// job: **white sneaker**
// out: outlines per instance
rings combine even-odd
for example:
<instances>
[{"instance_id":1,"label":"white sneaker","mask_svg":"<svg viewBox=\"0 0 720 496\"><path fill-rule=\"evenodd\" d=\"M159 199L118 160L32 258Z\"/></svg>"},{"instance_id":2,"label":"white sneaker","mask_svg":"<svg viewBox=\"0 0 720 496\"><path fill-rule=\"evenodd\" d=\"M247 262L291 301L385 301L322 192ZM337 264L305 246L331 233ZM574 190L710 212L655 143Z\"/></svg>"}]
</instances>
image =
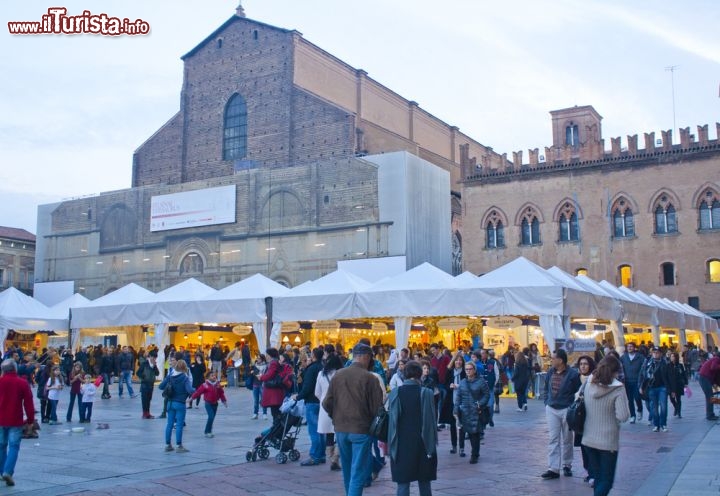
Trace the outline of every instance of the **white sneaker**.
<instances>
[{"instance_id":1,"label":"white sneaker","mask_svg":"<svg viewBox=\"0 0 720 496\"><path fill-rule=\"evenodd\" d=\"M527 404L524 404L523 406L523 410L526 411L527 411L528 407L527 408Z\"/></svg>"},{"instance_id":2,"label":"white sneaker","mask_svg":"<svg viewBox=\"0 0 720 496\"><path fill-rule=\"evenodd\" d=\"M668 432L668 428L666 426L662 426L661 428L662 432Z\"/></svg>"},{"instance_id":3,"label":"white sneaker","mask_svg":"<svg viewBox=\"0 0 720 496\"><path fill-rule=\"evenodd\" d=\"M263 420L267 420L268 418L267 414L263 414Z\"/></svg>"},{"instance_id":4,"label":"white sneaker","mask_svg":"<svg viewBox=\"0 0 720 496\"><path fill-rule=\"evenodd\" d=\"M207 438L213 438L214 436L214 434L212 433L206 433L205 436Z\"/></svg>"},{"instance_id":5,"label":"white sneaker","mask_svg":"<svg viewBox=\"0 0 720 496\"><path fill-rule=\"evenodd\" d=\"M636 420L636 417L630 417L630 424L635 424Z\"/></svg>"},{"instance_id":6,"label":"white sneaker","mask_svg":"<svg viewBox=\"0 0 720 496\"><path fill-rule=\"evenodd\" d=\"M517 408L516 411L518 412L522 412L525 411L521 408Z\"/></svg>"},{"instance_id":7,"label":"white sneaker","mask_svg":"<svg viewBox=\"0 0 720 496\"><path fill-rule=\"evenodd\" d=\"M653 427L652 431L654 432L658 432L659 430L660 429L656 426L657 427Z\"/></svg>"},{"instance_id":8,"label":"white sneaker","mask_svg":"<svg viewBox=\"0 0 720 496\"><path fill-rule=\"evenodd\" d=\"M258 419L258 414L254 414L249 418L254 419Z\"/></svg>"}]
</instances>

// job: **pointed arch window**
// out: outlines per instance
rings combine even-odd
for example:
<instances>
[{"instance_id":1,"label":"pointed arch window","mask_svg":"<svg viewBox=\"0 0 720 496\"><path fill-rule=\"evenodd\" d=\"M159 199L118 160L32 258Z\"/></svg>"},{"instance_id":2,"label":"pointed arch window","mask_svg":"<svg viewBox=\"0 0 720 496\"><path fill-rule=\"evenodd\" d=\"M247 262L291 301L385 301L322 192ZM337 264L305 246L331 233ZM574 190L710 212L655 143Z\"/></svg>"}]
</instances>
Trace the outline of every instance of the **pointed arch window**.
<instances>
[{"instance_id":1,"label":"pointed arch window","mask_svg":"<svg viewBox=\"0 0 720 496\"><path fill-rule=\"evenodd\" d=\"M707 278L708 282L713 283L720 283L720 260L716 259L712 259L707 262Z\"/></svg>"},{"instance_id":2,"label":"pointed arch window","mask_svg":"<svg viewBox=\"0 0 720 496\"><path fill-rule=\"evenodd\" d=\"M486 249L496 249L505 247L504 232L504 228L502 220L497 211L490 212L486 226Z\"/></svg>"},{"instance_id":3,"label":"pointed arch window","mask_svg":"<svg viewBox=\"0 0 720 496\"><path fill-rule=\"evenodd\" d=\"M570 202L566 202L561 209L559 220L559 240L562 242L579 241L579 232L578 219L574 207Z\"/></svg>"},{"instance_id":4,"label":"pointed arch window","mask_svg":"<svg viewBox=\"0 0 720 496\"><path fill-rule=\"evenodd\" d=\"M676 211L668 196L664 194L657 200L654 212L655 234L671 234L679 232L678 231Z\"/></svg>"},{"instance_id":5,"label":"pointed arch window","mask_svg":"<svg viewBox=\"0 0 720 496\"><path fill-rule=\"evenodd\" d=\"M521 245L527 246L538 245L541 243L539 227L539 221L536 215L527 215L523 217L521 224Z\"/></svg>"},{"instance_id":6,"label":"pointed arch window","mask_svg":"<svg viewBox=\"0 0 720 496\"><path fill-rule=\"evenodd\" d=\"M707 190L702 197L699 206L699 218L700 230L707 230L720 229L720 200L717 193L711 190Z\"/></svg>"},{"instance_id":7,"label":"pointed arch window","mask_svg":"<svg viewBox=\"0 0 720 496\"><path fill-rule=\"evenodd\" d=\"M238 94L234 94L229 100L225 109L223 139L223 160L237 160L245 157L247 153L247 106L243 97Z\"/></svg>"},{"instance_id":8,"label":"pointed arch window","mask_svg":"<svg viewBox=\"0 0 720 496\"><path fill-rule=\"evenodd\" d=\"M628 202L624 199L621 199L616 202L612 211L613 223L613 234L615 238L635 237L634 217L632 210Z\"/></svg>"}]
</instances>

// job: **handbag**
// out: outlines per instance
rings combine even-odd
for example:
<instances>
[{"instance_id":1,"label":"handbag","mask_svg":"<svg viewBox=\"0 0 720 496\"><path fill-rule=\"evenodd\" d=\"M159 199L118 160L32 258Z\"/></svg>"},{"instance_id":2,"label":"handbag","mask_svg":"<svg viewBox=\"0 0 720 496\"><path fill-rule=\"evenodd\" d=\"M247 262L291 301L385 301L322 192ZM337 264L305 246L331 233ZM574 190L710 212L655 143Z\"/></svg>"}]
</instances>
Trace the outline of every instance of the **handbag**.
<instances>
[{"instance_id":1,"label":"handbag","mask_svg":"<svg viewBox=\"0 0 720 496\"><path fill-rule=\"evenodd\" d=\"M586 411L584 403L584 389L587 383L587 380L581 388L578 398L567 408L566 415L566 420L570 430L577 434L582 434L584 429L584 425L586 417Z\"/></svg>"},{"instance_id":2,"label":"handbag","mask_svg":"<svg viewBox=\"0 0 720 496\"><path fill-rule=\"evenodd\" d=\"M374 437L383 442L387 442L388 438L388 433L389 415L387 410L381 405L370 425L368 434L373 437Z\"/></svg>"}]
</instances>

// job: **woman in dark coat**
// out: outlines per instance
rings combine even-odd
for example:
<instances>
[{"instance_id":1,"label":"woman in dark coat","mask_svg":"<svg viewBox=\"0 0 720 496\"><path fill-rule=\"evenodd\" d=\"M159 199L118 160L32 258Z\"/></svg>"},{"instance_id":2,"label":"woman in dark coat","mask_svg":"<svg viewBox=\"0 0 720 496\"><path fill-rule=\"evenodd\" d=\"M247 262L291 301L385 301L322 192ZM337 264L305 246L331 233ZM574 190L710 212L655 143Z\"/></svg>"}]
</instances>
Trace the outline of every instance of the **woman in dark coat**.
<instances>
[{"instance_id":1,"label":"woman in dark coat","mask_svg":"<svg viewBox=\"0 0 720 496\"><path fill-rule=\"evenodd\" d=\"M461 426L464 432L468 433L471 444L471 454L470 463L474 464L478 463L480 444L480 433L484 427L481 423L480 414L480 410L487 407L490 392L486 381L477 372L475 363L471 361L465 362L465 370L467 377L460 382L456 399L455 409L460 421Z\"/></svg>"},{"instance_id":2,"label":"woman in dark coat","mask_svg":"<svg viewBox=\"0 0 720 496\"><path fill-rule=\"evenodd\" d=\"M447 395L450 406L450 411L449 420L451 439L451 448L450 453L453 454L457 453L458 442L459 440L460 454L461 458L465 456L464 447L465 433L459 426L453 413L453 408L457 394L458 388L462 380L466 378L464 367L465 361L461 352L458 352L451 363L449 369L446 374L446 386L452 393Z\"/></svg>"},{"instance_id":3,"label":"woman in dark coat","mask_svg":"<svg viewBox=\"0 0 720 496\"><path fill-rule=\"evenodd\" d=\"M515 362L512 376L512 380L516 394L518 407L518 411L527 411L527 394L530 377L530 369L528 360L522 352L517 352L515 356Z\"/></svg>"},{"instance_id":4,"label":"woman in dark coat","mask_svg":"<svg viewBox=\"0 0 720 496\"><path fill-rule=\"evenodd\" d=\"M192 387L195 389L199 388L205 381L205 375L207 370L202 353L195 353L195 360L189 365L192 378ZM192 408L192 399L188 398L188 408ZM199 405L200 399L199 395L196 400L196 407Z\"/></svg>"},{"instance_id":5,"label":"woman in dark coat","mask_svg":"<svg viewBox=\"0 0 720 496\"><path fill-rule=\"evenodd\" d=\"M282 366L279 361L279 351L275 348L268 348L265 355L271 359L266 370L258 379L263 383L261 402L262 408L270 408L274 422L278 420L280 415L280 407L284 400L286 391L284 387L268 387L267 383L280 373Z\"/></svg>"},{"instance_id":6,"label":"woman in dark coat","mask_svg":"<svg viewBox=\"0 0 720 496\"><path fill-rule=\"evenodd\" d=\"M668 388L668 394L674 409L673 415L682 418L681 412L682 406L682 397L684 394L684 387L688 384L686 372L684 365L679 360L679 354L673 351L670 355L669 369L670 381L670 385Z\"/></svg>"},{"instance_id":7,"label":"woman in dark coat","mask_svg":"<svg viewBox=\"0 0 720 496\"><path fill-rule=\"evenodd\" d=\"M422 366L417 361L411 360L405 365L405 375L406 379L402 385L392 390L389 396L389 412L388 439L390 450L392 480L398 484L397 496L409 496L410 482L418 481L420 496L431 496L431 481L437 479L437 456L436 447L437 441L436 416L433 391L420 385L420 378L422 374Z\"/></svg>"}]
</instances>

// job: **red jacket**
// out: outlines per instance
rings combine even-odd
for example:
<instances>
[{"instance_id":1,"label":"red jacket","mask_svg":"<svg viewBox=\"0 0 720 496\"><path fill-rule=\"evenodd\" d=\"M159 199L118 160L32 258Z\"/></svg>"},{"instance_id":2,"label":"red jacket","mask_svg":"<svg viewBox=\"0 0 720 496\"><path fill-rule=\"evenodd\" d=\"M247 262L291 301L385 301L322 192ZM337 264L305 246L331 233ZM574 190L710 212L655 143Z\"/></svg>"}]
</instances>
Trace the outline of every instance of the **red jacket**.
<instances>
[{"instance_id":1,"label":"red jacket","mask_svg":"<svg viewBox=\"0 0 720 496\"><path fill-rule=\"evenodd\" d=\"M33 423L35 414L32 393L28 381L18 376L16 372L4 372L0 378L0 426L5 427L19 427L26 423ZM25 422L23 419L23 408L26 416Z\"/></svg>"},{"instance_id":2,"label":"red jacket","mask_svg":"<svg viewBox=\"0 0 720 496\"><path fill-rule=\"evenodd\" d=\"M283 388L272 388L263 386L261 404L264 407L270 407L282 405L285 395L286 390ZM272 358L265 373L260 377L260 381L264 383L279 374L282 369L282 367L278 360Z\"/></svg>"},{"instance_id":3,"label":"red jacket","mask_svg":"<svg viewBox=\"0 0 720 496\"><path fill-rule=\"evenodd\" d=\"M211 404L218 404L219 400L225 403L227 402L224 390L219 382L213 383L206 381L197 388L191 396L191 399L195 399L204 394L204 401Z\"/></svg>"},{"instance_id":4,"label":"red jacket","mask_svg":"<svg viewBox=\"0 0 720 496\"><path fill-rule=\"evenodd\" d=\"M702 365L699 371L699 375L705 378L710 381L714 385L720 385L720 357L716 356L705 361Z\"/></svg>"}]
</instances>

